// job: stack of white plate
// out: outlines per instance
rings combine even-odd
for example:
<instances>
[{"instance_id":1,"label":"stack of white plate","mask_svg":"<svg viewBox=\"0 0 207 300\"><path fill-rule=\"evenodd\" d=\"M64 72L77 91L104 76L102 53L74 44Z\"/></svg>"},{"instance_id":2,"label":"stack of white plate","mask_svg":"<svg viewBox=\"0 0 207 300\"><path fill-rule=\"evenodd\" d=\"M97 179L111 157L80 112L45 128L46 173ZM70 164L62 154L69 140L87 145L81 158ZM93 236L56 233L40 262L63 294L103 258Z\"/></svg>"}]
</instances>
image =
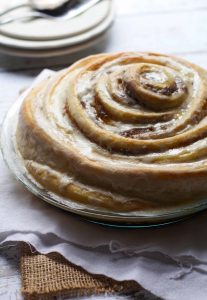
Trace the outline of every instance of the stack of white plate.
<instances>
[{"instance_id":1,"label":"stack of white plate","mask_svg":"<svg viewBox=\"0 0 207 300\"><path fill-rule=\"evenodd\" d=\"M113 0L103 0L91 8L81 15L69 20L60 21L44 19L35 19L27 21L17 21L4 25L0 25L0 52L17 56L32 57L49 57L72 53L89 47L97 42L99 38L110 26L113 20L114 13L113 6ZM0 4L0 10L3 10L3 0ZM21 8L23 13L27 8ZM21 11L18 8L18 15Z\"/></svg>"}]
</instances>

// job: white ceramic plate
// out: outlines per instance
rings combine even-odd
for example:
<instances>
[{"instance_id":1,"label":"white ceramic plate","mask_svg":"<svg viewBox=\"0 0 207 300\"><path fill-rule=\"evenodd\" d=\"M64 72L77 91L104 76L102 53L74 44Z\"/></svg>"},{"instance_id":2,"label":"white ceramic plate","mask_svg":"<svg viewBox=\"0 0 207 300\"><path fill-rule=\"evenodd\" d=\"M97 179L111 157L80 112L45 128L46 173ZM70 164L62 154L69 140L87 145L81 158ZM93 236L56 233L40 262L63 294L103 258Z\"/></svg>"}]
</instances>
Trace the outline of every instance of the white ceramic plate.
<instances>
[{"instance_id":1,"label":"white ceramic plate","mask_svg":"<svg viewBox=\"0 0 207 300\"><path fill-rule=\"evenodd\" d=\"M90 40L104 32L111 24L113 20L114 12L113 4L111 0L106 0L106 3L108 3L108 9L107 13L100 23L96 26L90 29L79 34L70 36L65 38L60 38L52 40L35 40L19 39L3 34L2 29L0 29L0 48L9 48L17 50L32 51L36 50L41 51L52 50L69 47L76 45L81 44ZM27 24L24 24L25 29L26 28ZM104 3L99 3L102 4Z\"/></svg>"},{"instance_id":2,"label":"white ceramic plate","mask_svg":"<svg viewBox=\"0 0 207 300\"><path fill-rule=\"evenodd\" d=\"M81 15L74 18L70 20L65 20L61 21L45 19L37 19L26 21L17 21L7 24L1 26L0 29L1 35L17 39L31 41L46 41L66 38L79 35L92 29L99 25L107 16L109 12L111 5L111 0L104 0L91 8ZM9 16L13 17L12 16L24 14L30 12L28 8L22 7L24 8L19 9L13 13L10 13ZM0 6L1 9L1 3Z\"/></svg>"},{"instance_id":3,"label":"white ceramic plate","mask_svg":"<svg viewBox=\"0 0 207 300\"><path fill-rule=\"evenodd\" d=\"M17 49L4 46L0 46L0 52L4 54L11 55L17 57L22 57L27 58L25 57L32 58L49 58L72 54L78 53L80 51L85 50L101 42L105 37L104 31L103 33L102 33L96 37L89 40L84 43L81 43L73 46L54 49L49 49L45 51L43 50L33 50ZM105 31L108 29L106 27Z\"/></svg>"}]
</instances>

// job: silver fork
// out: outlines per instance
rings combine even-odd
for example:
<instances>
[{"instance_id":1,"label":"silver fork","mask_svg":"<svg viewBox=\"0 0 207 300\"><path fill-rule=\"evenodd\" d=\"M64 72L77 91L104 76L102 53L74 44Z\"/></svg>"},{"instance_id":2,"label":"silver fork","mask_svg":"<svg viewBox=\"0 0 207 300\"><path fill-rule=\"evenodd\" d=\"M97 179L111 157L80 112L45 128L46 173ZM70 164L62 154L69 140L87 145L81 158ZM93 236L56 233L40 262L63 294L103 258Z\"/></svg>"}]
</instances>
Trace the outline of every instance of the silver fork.
<instances>
[{"instance_id":1,"label":"silver fork","mask_svg":"<svg viewBox=\"0 0 207 300\"><path fill-rule=\"evenodd\" d=\"M89 1L82 2L78 2L78 4L73 7L72 7L65 12L64 11L62 15L55 16L57 15L54 15L54 10L53 10L51 15L49 10L42 12L44 11L35 10L17 15L16 16L4 17L6 14L12 11L17 8L18 8L29 5L24 4L17 6L13 8L9 9L0 15L0 25L4 25L18 20L23 20L29 18L39 18L54 19L59 21L63 21L71 19L76 17L80 15L95 5L104 0L87 0Z\"/></svg>"}]
</instances>

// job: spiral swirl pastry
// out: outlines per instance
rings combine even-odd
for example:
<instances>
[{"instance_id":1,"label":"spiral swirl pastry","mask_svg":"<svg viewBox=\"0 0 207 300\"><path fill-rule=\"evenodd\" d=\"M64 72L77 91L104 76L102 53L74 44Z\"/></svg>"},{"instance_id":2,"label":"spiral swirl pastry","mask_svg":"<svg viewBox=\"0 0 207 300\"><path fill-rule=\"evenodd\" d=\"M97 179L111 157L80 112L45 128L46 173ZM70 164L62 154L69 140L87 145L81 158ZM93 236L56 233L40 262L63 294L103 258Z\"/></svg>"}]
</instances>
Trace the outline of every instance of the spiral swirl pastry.
<instances>
[{"instance_id":1,"label":"spiral swirl pastry","mask_svg":"<svg viewBox=\"0 0 207 300\"><path fill-rule=\"evenodd\" d=\"M94 55L81 60L70 67L60 72L34 87L24 101L20 111L16 135L17 145L25 166L34 179L44 187L72 201L120 212L135 211L144 212L153 210L178 207L193 202L203 201L207 194L207 72L199 67L181 59L172 56L150 53L127 52L123 53Z\"/></svg>"}]
</instances>

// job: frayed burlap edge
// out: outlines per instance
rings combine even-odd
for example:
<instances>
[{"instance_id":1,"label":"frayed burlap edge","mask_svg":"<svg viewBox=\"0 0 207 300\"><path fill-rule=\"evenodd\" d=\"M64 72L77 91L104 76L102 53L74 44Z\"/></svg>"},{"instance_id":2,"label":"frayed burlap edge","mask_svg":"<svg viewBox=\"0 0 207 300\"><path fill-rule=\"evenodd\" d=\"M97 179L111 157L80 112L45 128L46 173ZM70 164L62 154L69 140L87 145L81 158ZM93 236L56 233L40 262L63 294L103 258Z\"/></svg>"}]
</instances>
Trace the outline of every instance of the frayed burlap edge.
<instances>
[{"instance_id":1,"label":"frayed burlap edge","mask_svg":"<svg viewBox=\"0 0 207 300\"><path fill-rule=\"evenodd\" d=\"M76 266L68 261L58 253L52 253L45 255L36 252L35 249L25 243L22 243L21 252L21 264L22 286L22 292L25 298L30 300L37 299L51 299L51 296L64 295L66 294L69 297L85 296L103 294L126 294L138 291L142 288L134 281L116 281L106 276L90 274L80 267Z\"/></svg>"}]
</instances>

